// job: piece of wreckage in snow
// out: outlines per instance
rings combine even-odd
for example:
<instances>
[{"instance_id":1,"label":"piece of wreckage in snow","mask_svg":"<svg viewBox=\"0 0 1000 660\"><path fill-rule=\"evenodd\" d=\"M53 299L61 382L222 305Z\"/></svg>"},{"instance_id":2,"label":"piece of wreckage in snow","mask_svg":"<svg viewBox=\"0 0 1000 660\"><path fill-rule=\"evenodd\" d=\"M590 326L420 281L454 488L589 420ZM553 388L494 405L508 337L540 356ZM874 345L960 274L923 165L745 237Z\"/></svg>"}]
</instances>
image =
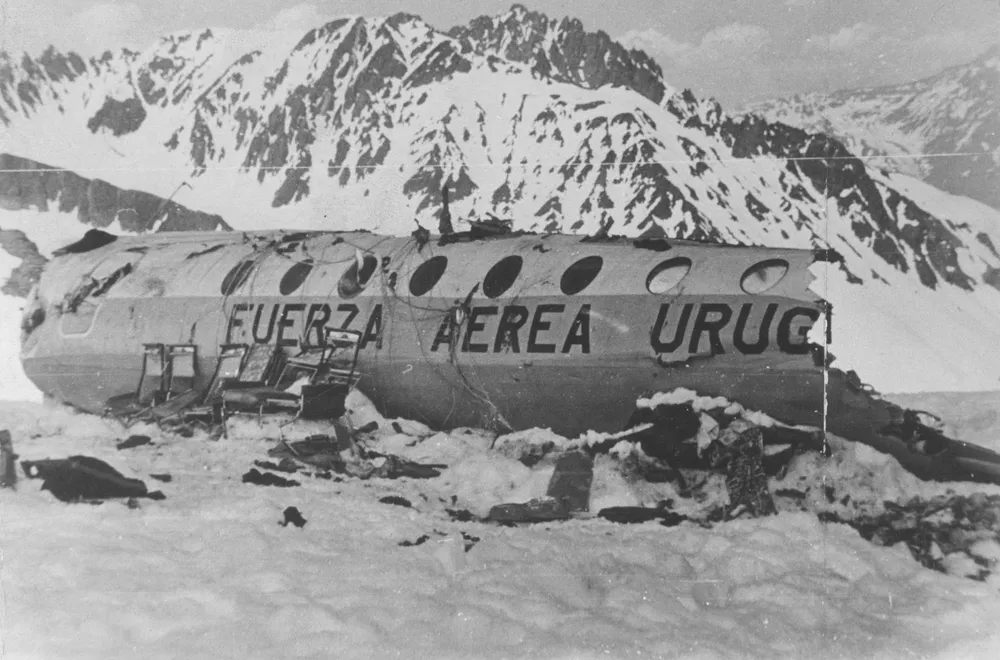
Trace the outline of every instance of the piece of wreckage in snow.
<instances>
[{"instance_id":1,"label":"piece of wreckage in snow","mask_svg":"<svg viewBox=\"0 0 1000 660\"><path fill-rule=\"evenodd\" d=\"M812 263L836 257L828 252L709 244L678 240L518 233L490 221L471 224L471 231L434 237L420 229L411 237L388 237L365 232L289 232L175 233L92 241L93 249L71 246L47 265L24 316L22 359L26 374L50 397L98 414L121 399L177 401L178 410L210 403L221 387L235 404L266 409L291 389L286 405L299 410L327 381L315 374L332 370L341 384L356 385L386 416L419 419L434 427L485 426L502 429L548 428L570 438L588 430L615 432L625 428L641 395L684 387L707 396L722 396L788 424L816 426L891 454L922 479L1000 481L1000 454L943 437L917 414L883 400L853 376L828 366L829 306L810 289ZM331 337L346 338L353 331L356 363L330 365L324 355ZM298 365L307 378L289 385L287 365Z\"/></svg>"}]
</instances>

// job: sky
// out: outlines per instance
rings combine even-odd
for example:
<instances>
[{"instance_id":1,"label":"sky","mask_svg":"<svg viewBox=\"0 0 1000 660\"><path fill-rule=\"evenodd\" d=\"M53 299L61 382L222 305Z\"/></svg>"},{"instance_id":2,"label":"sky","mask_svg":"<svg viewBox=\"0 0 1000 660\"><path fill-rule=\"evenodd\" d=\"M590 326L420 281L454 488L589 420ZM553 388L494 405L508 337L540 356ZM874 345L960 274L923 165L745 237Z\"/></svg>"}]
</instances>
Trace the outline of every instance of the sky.
<instances>
[{"instance_id":1,"label":"sky","mask_svg":"<svg viewBox=\"0 0 1000 660\"><path fill-rule=\"evenodd\" d=\"M714 96L729 108L752 101L810 91L821 91L905 82L935 73L948 66L965 63L1000 42L1000 0L669 0L623 0L616 2L589 0L528 0L527 8L558 18L569 16L580 19L588 30L602 30L629 46L643 49L658 60L670 85L691 88L700 96ZM343 15L386 16L402 11L417 14L439 30L466 23L476 16L501 14L511 6L509 0L464 0L455 3L436 0L328 0L294 4L270 0L38 0L0 0L0 50L37 55L49 44L90 55L121 46L143 49L167 32L208 27L308 29Z\"/></svg>"}]
</instances>

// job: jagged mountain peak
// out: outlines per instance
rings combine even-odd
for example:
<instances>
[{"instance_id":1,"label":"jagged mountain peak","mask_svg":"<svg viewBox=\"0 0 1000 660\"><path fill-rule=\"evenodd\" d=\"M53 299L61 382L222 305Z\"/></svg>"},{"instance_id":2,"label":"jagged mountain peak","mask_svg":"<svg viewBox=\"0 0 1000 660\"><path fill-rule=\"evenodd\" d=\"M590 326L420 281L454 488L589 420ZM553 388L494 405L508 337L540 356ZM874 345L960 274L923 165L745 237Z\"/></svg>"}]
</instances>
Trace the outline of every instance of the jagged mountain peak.
<instances>
[{"instance_id":1,"label":"jagged mountain peak","mask_svg":"<svg viewBox=\"0 0 1000 660\"><path fill-rule=\"evenodd\" d=\"M674 91L664 82L660 66L641 50L627 49L602 31L588 32L577 18L551 19L543 13L531 11L518 3L505 13L494 16L482 16L472 20L468 25L453 27L447 34L460 40L468 50L481 54L490 54L514 61L529 64L537 74L591 89L607 85L628 87L657 103Z\"/></svg>"}]
</instances>

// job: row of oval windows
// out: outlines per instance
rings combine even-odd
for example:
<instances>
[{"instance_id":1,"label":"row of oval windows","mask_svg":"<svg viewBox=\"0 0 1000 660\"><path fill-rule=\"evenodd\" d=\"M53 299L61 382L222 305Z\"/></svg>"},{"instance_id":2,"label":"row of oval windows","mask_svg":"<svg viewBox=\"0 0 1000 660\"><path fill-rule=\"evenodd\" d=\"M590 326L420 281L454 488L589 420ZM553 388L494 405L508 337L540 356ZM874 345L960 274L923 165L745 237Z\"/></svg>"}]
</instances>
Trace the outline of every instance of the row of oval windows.
<instances>
[{"instance_id":1,"label":"row of oval windows","mask_svg":"<svg viewBox=\"0 0 1000 660\"><path fill-rule=\"evenodd\" d=\"M784 277L789 267L788 261L780 259L768 259L748 267L741 278L741 288L748 294L763 293L777 285ZM654 294L664 294L677 287L690 271L692 263L688 257L676 257L662 262L652 268L646 279L647 290ZM594 281L603 268L603 259L598 256L589 256L576 261L565 270L560 282L560 289L564 295L574 295L583 291ZM502 295L513 285L520 273L523 263L522 257L513 254L498 261L487 273L483 281L483 294L492 299ZM355 262L345 271L338 284L338 292L342 298L351 298L359 294L368 284L378 265L377 257L365 255L361 263ZM437 284L447 268L447 257L435 256L421 263L410 278L409 289L412 296L418 297L426 294ZM280 279L279 288L281 295L289 295L301 287L314 267L310 260L293 264ZM241 261L222 279L221 294L229 296L245 283L256 265L254 261Z\"/></svg>"}]
</instances>

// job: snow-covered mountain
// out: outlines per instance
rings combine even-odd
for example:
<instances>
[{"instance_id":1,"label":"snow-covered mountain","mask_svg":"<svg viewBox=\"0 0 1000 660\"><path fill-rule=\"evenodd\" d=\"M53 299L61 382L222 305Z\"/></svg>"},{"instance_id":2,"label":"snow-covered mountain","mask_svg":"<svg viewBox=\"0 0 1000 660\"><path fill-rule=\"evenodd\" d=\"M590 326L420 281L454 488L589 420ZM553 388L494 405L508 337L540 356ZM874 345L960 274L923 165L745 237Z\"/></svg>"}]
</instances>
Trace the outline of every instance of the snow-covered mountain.
<instances>
[{"instance_id":1,"label":"snow-covered mountain","mask_svg":"<svg viewBox=\"0 0 1000 660\"><path fill-rule=\"evenodd\" d=\"M1000 309L999 211L948 195L908 177L869 168L835 139L755 117L731 118L715 103L669 87L656 63L641 51L627 50L601 32L588 32L575 20L554 20L515 5L510 11L441 33L414 16L339 19L302 34L208 30L168 35L144 53L124 51L89 60L48 50L40 58L0 56L0 119L6 151L222 216L232 228L362 228L391 233L410 233L416 221L436 229L441 185L448 181L455 218L492 214L513 219L518 229L591 233L613 220L615 233L661 235L748 244L837 249L845 260L818 285L835 306L835 354L885 390L994 388L1000 373L1000 360L982 357L1000 338L995 319ZM928 359L914 364L914 350Z\"/></svg>"},{"instance_id":2,"label":"snow-covered mountain","mask_svg":"<svg viewBox=\"0 0 1000 660\"><path fill-rule=\"evenodd\" d=\"M857 155L878 157L870 165L910 174L951 193L971 197L1000 209L1000 47L994 47L971 63L949 68L933 76L909 84L835 92L827 95L813 93L752 105L748 111L766 116L770 121L779 121L836 137ZM932 157L916 158L925 153Z\"/></svg>"}]
</instances>

